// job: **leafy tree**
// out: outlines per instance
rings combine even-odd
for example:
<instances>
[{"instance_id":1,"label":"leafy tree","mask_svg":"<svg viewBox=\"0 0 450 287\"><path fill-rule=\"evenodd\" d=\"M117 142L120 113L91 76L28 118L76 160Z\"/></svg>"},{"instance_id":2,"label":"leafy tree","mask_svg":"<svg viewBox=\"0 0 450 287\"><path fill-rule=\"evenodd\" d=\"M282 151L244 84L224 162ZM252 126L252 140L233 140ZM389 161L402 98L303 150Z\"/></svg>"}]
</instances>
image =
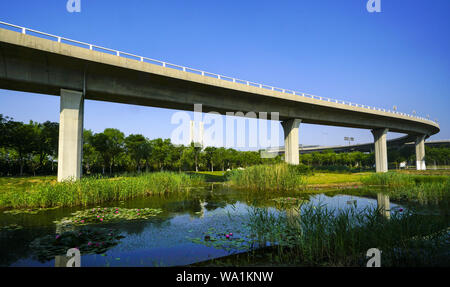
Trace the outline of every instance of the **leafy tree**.
<instances>
[{"instance_id":1,"label":"leafy tree","mask_svg":"<svg viewBox=\"0 0 450 287\"><path fill-rule=\"evenodd\" d=\"M36 150L35 152L37 156L35 160L37 161L36 168L42 167L44 164L44 160L48 160L50 156L52 159L57 157L58 142L59 136L59 124L54 122L47 121L42 124L32 123L36 133L37 137L35 145L36 145Z\"/></svg>"},{"instance_id":2,"label":"leafy tree","mask_svg":"<svg viewBox=\"0 0 450 287\"><path fill-rule=\"evenodd\" d=\"M132 134L125 138L125 143L126 151L137 168L138 172L140 172L143 161L149 157L151 153L151 145L143 135L136 134Z\"/></svg>"},{"instance_id":3,"label":"leafy tree","mask_svg":"<svg viewBox=\"0 0 450 287\"><path fill-rule=\"evenodd\" d=\"M27 160L29 160L32 155L37 149L37 141L38 136L33 126L33 123L27 124L10 120L5 124L6 131L4 135L5 139L5 144L9 147L14 149L17 153L17 157L19 162L20 170L19 175L22 176L23 174L23 170Z\"/></svg>"},{"instance_id":4,"label":"leafy tree","mask_svg":"<svg viewBox=\"0 0 450 287\"><path fill-rule=\"evenodd\" d=\"M115 165L117 157L124 151L124 134L116 129L108 128L102 133L98 133L93 136L92 141L92 145L94 146L95 150L99 152L101 156L103 164L103 174L105 166L109 166L109 173L112 174L113 166Z\"/></svg>"}]
</instances>

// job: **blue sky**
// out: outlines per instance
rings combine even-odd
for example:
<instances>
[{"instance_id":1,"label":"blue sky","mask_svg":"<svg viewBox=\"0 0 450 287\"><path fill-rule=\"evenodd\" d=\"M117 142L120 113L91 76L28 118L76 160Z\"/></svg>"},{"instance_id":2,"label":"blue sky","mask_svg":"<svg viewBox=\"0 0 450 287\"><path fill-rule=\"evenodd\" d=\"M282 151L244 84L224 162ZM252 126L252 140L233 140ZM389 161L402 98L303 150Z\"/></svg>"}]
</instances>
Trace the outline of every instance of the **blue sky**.
<instances>
[{"instance_id":1,"label":"blue sky","mask_svg":"<svg viewBox=\"0 0 450 287\"><path fill-rule=\"evenodd\" d=\"M441 132L430 139L450 139L450 115L449 111L450 79L450 0L421 1L381 0L382 13L367 13L366 0L250 1L141 1L81 0L81 13L68 13L65 0L31 1L30 0L0 1L0 20L38 30L115 49L221 74L332 98L385 108L396 105L400 111L410 113L415 110L422 115L428 115L439 120ZM173 110L91 101L87 101L85 108L85 127L97 132L111 126L127 133L140 133L150 138L168 138L175 126L170 123ZM0 113L21 121L59 121L59 97L0 90ZM352 136L359 143L372 141L371 131L363 130L302 124L300 128L300 144L345 144L343 136ZM389 138L400 136L390 132Z\"/></svg>"}]
</instances>

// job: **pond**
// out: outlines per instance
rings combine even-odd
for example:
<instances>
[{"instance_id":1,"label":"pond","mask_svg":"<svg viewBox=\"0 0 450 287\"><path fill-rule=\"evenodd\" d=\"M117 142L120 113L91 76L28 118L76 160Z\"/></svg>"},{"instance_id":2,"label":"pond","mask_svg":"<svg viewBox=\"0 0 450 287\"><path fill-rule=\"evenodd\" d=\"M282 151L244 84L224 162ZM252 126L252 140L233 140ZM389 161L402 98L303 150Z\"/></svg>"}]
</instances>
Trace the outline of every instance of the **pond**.
<instances>
[{"instance_id":1,"label":"pond","mask_svg":"<svg viewBox=\"0 0 450 287\"><path fill-rule=\"evenodd\" d=\"M163 197L155 196L128 201L103 204L101 209L116 207L122 210L141 210L148 208L161 211L145 219L98 223L87 226L94 230L107 229L119 233L122 237L100 254L81 254L81 266L177 266L186 265L247 251L251 246L247 245L248 233L246 226L250 207L268 207L280 213L280 201L292 201L296 206L300 202L308 201L314 204L323 204L332 209L344 209L353 206L359 209L377 205L377 199L342 194L338 192L304 195L248 192L233 189L221 184L212 184L207 187L199 188L183 194L171 194ZM48 237L56 238L63 232L69 230L75 231L82 230L83 226L66 226L61 223L55 223L77 211L89 208L60 208L31 214L21 213L16 214L4 213L0 214L0 227L10 226L16 228L0 229L0 266L57 266L66 264L62 256L54 256L50 259L39 259L35 256L37 249L32 243L36 239ZM391 210L402 208L396 204L390 203ZM378 204L386 199L378 198Z\"/></svg>"}]
</instances>

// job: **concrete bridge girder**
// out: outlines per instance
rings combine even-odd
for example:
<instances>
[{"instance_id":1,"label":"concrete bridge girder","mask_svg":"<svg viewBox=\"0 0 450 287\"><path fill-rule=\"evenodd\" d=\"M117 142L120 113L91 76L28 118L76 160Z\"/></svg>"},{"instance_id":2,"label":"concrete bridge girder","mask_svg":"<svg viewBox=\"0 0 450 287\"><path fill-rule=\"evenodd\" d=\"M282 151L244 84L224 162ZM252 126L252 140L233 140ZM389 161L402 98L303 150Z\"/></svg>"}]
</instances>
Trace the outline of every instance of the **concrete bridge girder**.
<instances>
[{"instance_id":1,"label":"concrete bridge girder","mask_svg":"<svg viewBox=\"0 0 450 287\"><path fill-rule=\"evenodd\" d=\"M215 111L221 113L241 111L245 113L252 111L257 112L278 112L285 131L285 142L287 149L286 161L293 164L298 164L298 124L305 123L369 129L373 129L377 159L377 171L387 171L386 130L416 136L416 150L419 168L425 168L425 151L421 137L439 132L440 128L438 124L428 120L411 117L404 114L388 112L382 109L368 108L301 96L255 86L164 67L149 63L37 37L0 28L0 88L28 92L56 95L61 96L60 135L58 181L70 178L77 179L81 177L81 168L84 98L82 93L75 91L83 89L86 99L186 110L193 110L193 103L203 103L203 112Z\"/></svg>"}]
</instances>

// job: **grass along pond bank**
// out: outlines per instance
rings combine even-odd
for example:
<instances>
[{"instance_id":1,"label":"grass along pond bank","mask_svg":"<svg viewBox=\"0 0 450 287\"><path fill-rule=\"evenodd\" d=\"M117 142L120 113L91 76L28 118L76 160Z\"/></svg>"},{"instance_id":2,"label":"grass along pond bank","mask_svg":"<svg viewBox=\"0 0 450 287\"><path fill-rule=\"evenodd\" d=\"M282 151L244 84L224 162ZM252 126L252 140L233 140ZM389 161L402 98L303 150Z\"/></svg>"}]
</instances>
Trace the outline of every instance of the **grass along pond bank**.
<instances>
[{"instance_id":1,"label":"grass along pond bank","mask_svg":"<svg viewBox=\"0 0 450 287\"><path fill-rule=\"evenodd\" d=\"M38 183L21 190L16 189L8 190L0 193L0 208L40 208L61 207L84 206L108 202L125 200L140 197L175 192L187 191L192 187L203 183L204 179L199 176L170 172L158 172L156 173L149 173L132 177L104 178L98 178L88 177L75 182L60 182L62 183L50 182Z\"/></svg>"},{"instance_id":2,"label":"grass along pond bank","mask_svg":"<svg viewBox=\"0 0 450 287\"><path fill-rule=\"evenodd\" d=\"M443 204L448 206L450 201L450 176L423 175L389 172L387 173L381 173L373 174L362 179L363 183L372 194L375 194L380 190L391 198L391 200L404 201L411 201L418 202L422 204Z\"/></svg>"},{"instance_id":3,"label":"grass along pond bank","mask_svg":"<svg viewBox=\"0 0 450 287\"><path fill-rule=\"evenodd\" d=\"M444 174L435 175L431 172L426 175L409 172L391 172L384 174L376 174L372 172L353 173L349 172L327 172L323 170L316 172L304 165L295 166L286 164L275 164L273 165L258 165L226 172L219 171L211 172L188 172L184 173L168 172L147 173L135 176L127 176L111 178L104 178L88 177L76 182L69 182L57 183L55 177L7 178L0 178L0 209L26 209L24 212L35 213L39 209L48 208L82 206L94 205L108 202L128 200L139 197L165 194L173 192L185 192L194 187L203 185L209 182L222 182L234 188L258 192L284 192L315 193L341 189L344 194L347 188L353 189L352 193L359 193L374 196L383 188L393 200L419 201L424 203L438 201L450 194L450 175Z\"/></svg>"}]
</instances>

